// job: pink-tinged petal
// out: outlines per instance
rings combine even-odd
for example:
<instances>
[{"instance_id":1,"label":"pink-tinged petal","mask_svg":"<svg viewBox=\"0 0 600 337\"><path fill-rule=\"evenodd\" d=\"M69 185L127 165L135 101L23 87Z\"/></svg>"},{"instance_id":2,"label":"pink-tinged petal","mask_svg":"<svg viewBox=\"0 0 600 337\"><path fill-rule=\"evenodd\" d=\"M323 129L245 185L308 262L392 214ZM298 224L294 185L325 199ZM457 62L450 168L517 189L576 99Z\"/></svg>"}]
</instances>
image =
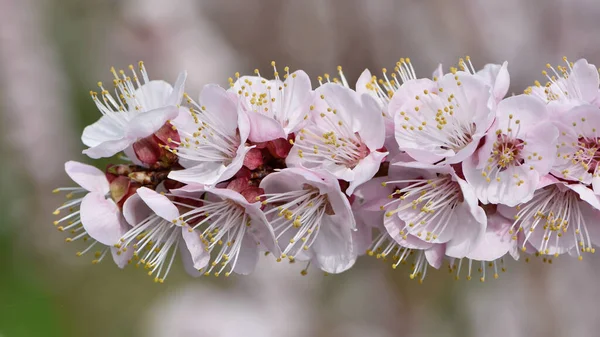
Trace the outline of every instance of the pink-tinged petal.
<instances>
[{"instance_id":1,"label":"pink-tinged petal","mask_svg":"<svg viewBox=\"0 0 600 337\"><path fill-rule=\"evenodd\" d=\"M482 80L492 88L493 95L498 103L505 96L508 91L510 84L510 77L507 68L507 62L505 61L502 65L496 64L488 64L484 66L484 68L476 73Z\"/></svg>"},{"instance_id":2,"label":"pink-tinged petal","mask_svg":"<svg viewBox=\"0 0 600 337\"><path fill-rule=\"evenodd\" d=\"M439 269L441 266L443 262L445 255L445 251L446 245L444 244L435 244L430 248L425 250L424 253L428 263L433 267L437 269Z\"/></svg>"},{"instance_id":3,"label":"pink-tinged petal","mask_svg":"<svg viewBox=\"0 0 600 337\"><path fill-rule=\"evenodd\" d=\"M355 86L356 90L356 92L360 95L367 94L373 96L373 91L369 89L368 90L368 85L371 81L372 79L372 75L369 69L365 69L361 74L358 79Z\"/></svg>"},{"instance_id":4,"label":"pink-tinged petal","mask_svg":"<svg viewBox=\"0 0 600 337\"><path fill-rule=\"evenodd\" d=\"M333 210L335 218L340 221L343 222L352 229L356 229L356 222L353 214L351 210L351 206L348 200L338 188L337 190L330 191L327 195L330 204Z\"/></svg>"},{"instance_id":5,"label":"pink-tinged petal","mask_svg":"<svg viewBox=\"0 0 600 337\"><path fill-rule=\"evenodd\" d=\"M165 105L173 105L177 106L181 104L184 92L184 89L187 76L187 72L184 71L179 74L171 93L165 102Z\"/></svg>"},{"instance_id":6,"label":"pink-tinged petal","mask_svg":"<svg viewBox=\"0 0 600 337\"><path fill-rule=\"evenodd\" d=\"M79 185L90 192L98 192L102 194L105 194L109 192L109 184L104 172L93 166L73 161L69 161L65 163L65 171L70 178Z\"/></svg>"},{"instance_id":7,"label":"pink-tinged petal","mask_svg":"<svg viewBox=\"0 0 600 337\"><path fill-rule=\"evenodd\" d=\"M187 251L188 251L192 261L192 265L195 270L199 270L207 266L209 262L210 258L210 254L206 250L204 245L199 237L199 234L190 227L186 225L181 227L182 233L182 237L185 243L185 247Z\"/></svg>"},{"instance_id":8,"label":"pink-tinged petal","mask_svg":"<svg viewBox=\"0 0 600 337\"><path fill-rule=\"evenodd\" d=\"M527 144L523 149L523 156L526 160L525 165L532 167L542 176L547 174L551 169L555 161L557 151L556 146L559 135L558 129L551 122L541 122L529 130L528 134L523 139Z\"/></svg>"},{"instance_id":9,"label":"pink-tinged petal","mask_svg":"<svg viewBox=\"0 0 600 337\"><path fill-rule=\"evenodd\" d=\"M514 129L518 128L520 135L526 134L539 123L546 121L549 117L545 102L534 96L523 94L506 98L499 103L497 109L497 118L498 122L497 127L501 129L503 133L507 133L507 129L510 128ZM518 119L519 123L518 126L515 124Z\"/></svg>"},{"instance_id":10,"label":"pink-tinged petal","mask_svg":"<svg viewBox=\"0 0 600 337\"><path fill-rule=\"evenodd\" d=\"M166 196L156 192L146 187L142 187L137 190L137 193L147 206L150 207L155 214L168 221L171 221L179 217L179 212L177 208Z\"/></svg>"},{"instance_id":11,"label":"pink-tinged petal","mask_svg":"<svg viewBox=\"0 0 600 337\"><path fill-rule=\"evenodd\" d=\"M584 59L580 59L574 63L569 79L577 82L578 89L580 93L582 99L586 102L591 102L595 99L598 94L598 88L600 83L599 74L597 69L594 65L590 64Z\"/></svg>"},{"instance_id":12,"label":"pink-tinged petal","mask_svg":"<svg viewBox=\"0 0 600 337\"><path fill-rule=\"evenodd\" d=\"M287 138L287 134L279 122L274 119L260 113L251 111L246 112L249 122L249 132L248 139L254 142L264 142L274 140L280 138Z\"/></svg>"},{"instance_id":13,"label":"pink-tinged petal","mask_svg":"<svg viewBox=\"0 0 600 337\"><path fill-rule=\"evenodd\" d=\"M152 210L147 206L138 194L134 194L128 198L125 202L123 206L123 215L127 222L132 226L134 226L140 223L152 214Z\"/></svg>"},{"instance_id":14,"label":"pink-tinged petal","mask_svg":"<svg viewBox=\"0 0 600 337\"><path fill-rule=\"evenodd\" d=\"M375 151L370 153L369 155L359 162L357 166L353 170L353 174L354 176L346 192L347 195L352 195L357 187L366 182L370 180L376 174L380 167L382 161L388 153Z\"/></svg>"},{"instance_id":15,"label":"pink-tinged petal","mask_svg":"<svg viewBox=\"0 0 600 337\"><path fill-rule=\"evenodd\" d=\"M334 185L333 181L335 178L324 172L319 172L319 173L302 168L287 168L277 172L271 173L261 181L260 187L264 189L268 193L283 193L296 190L301 190L304 184L308 184L317 188L323 193L326 193L332 190L336 190L336 185L339 192L339 185L336 180ZM327 181L324 180L325 175L329 177Z\"/></svg>"},{"instance_id":16,"label":"pink-tinged petal","mask_svg":"<svg viewBox=\"0 0 600 337\"><path fill-rule=\"evenodd\" d=\"M280 138L286 138L287 134L298 131L301 125L304 121L304 118L308 113L311 103L314 99L314 94L312 90L311 82L309 76L303 71L299 70L289 75L285 82L287 91L284 96L284 100L281 109L286 109L286 115L288 118L288 125L284 127L286 136Z\"/></svg>"},{"instance_id":17,"label":"pink-tinged petal","mask_svg":"<svg viewBox=\"0 0 600 337\"><path fill-rule=\"evenodd\" d=\"M492 178L488 184L487 195L490 204L503 204L512 207L517 206L518 204L527 202L532 199L539 180L539 175L536 170L531 170L523 165L516 167L510 167L504 171L500 172L497 176L501 181ZM513 178L516 176L520 177L517 179ZM519 180L523 183L518 184Z\"/></svg>"},{"instance_id":18,"label":"pink-tinged petal","mask_svg":"<svg viewBox=\"0 0 600 337\"><path fill-rule=\"evenodd\" d=\"M245 275L251 274L255 269L259 256L259 252L258 248L257 243L251 236L245 235L242 240L241 245L233 271L238 274Z\"/></svg>"},{"instance_id":19,"label":"pink-tinged petal","mask_svg":"<svg viewBox=\"0 0 600 337\"><path fill-rule=\"evenodd\" d=\"M166 122L177 117L179 113L179 108L173 105L169 106L163 106L137 115L129 122L126 131L127 138L137 139L149 136L160 129Z\"/></svg>"},{"instance_id":20,"label":"pink-tinged petal","mask_svg":"<svg viewBox=\"0 0 600 337\"><path fill-rule=\"evenodd\" d=\"M352 209L356 211L368 211L369 213L372 211L383 214L383 211L379 207L389 202L388 194L389 195L393 192L395 188L394 184L386 184L384 187L382 184L391 179L395 179L397 177L388 176L383 177L377 177L372 179L358 187L354 192L356 199L352 205ZM379 218L377 222L381 223L381 218Z\"/></svg>"},{"instance_id":21,"label":"pink-tinged petal","mask_svg":"<svg viewBox=\"0 0 600 337\"><path fill-rule=\"evenodd\" d=\"M204 273L202 272L194 266L194 261L192 257L191 253L187 248L186 244L184 243L180 243L179 246L180 255L182 260L182 263L187 274L193 277L198 277L203 275Z\"/></svg>"},{"instance_id":22,"label":"pink-tinged petal","mask_svg":"<svg viewBox=\"0 0 600 337\"><path fill-rule=\"evenodd\" d=\"M475 155L463 161L462 166L463 173L467 181L472 187L477 197L483 204L489 204L488 195L488 190L489 184L486 179L486 177L482 176L482 170L478 169L475 163Z\"/></svg>"},{"instance_id":23,"label":"pink-tinged petal","mask_svg":"<svg viewBox=\"0 0 600 337\"><path fill-rule=\"evenodd\" d=\"M359 124L359 130L358 132L364 144L368 147L371 152L381 148L384 144L385 138L385 124L381 109L377 102L374 98L367 94L360 96L362 107L361 111L356 111L355 116Z\"/></svg>"},{"instance_id":24,"label":"pink-tinged petal","mask_svg":"<svg viewBox=\"0 0 600 337\"><path fill-rule=\"evenodd\" d=\"M96 159L110 157L125 149L131 145L135 140L124 138L123 139L113 140L103 142L100 144L82 151L83 154L85 154L91 158Z\"/></svg>"},{"instance_id":25,"label":"pink-tinged petal","mask_svg":"<svg viewBox=\"0 0 600 337\"><path fill-rule=\"evenodd\" d=\"M119 210L118 206L111 200L105 198L103 194L96 192L91 192L84 197L81 203L80 210L81 221L84 228L90 237L105 245L111 246L118 243L120 238L125 234L127 225Z\"/></svg>"},{"instance_id":26,"label":"pink-tinged petal","mask_svg":"<svg viewBox=\"0 0 600 337\"><path fill-rule=\"evenodd\" d=\"M599 197L595 195L595 194L592 190L585 186L580 184L569 184L571 185L566 185L568 188L574 191L578 194L580 198L596 209L600 211L600 202Z\"/></svg>"},{"instance_id":27,"label":"pink-tinged petal","mask_svg":"<svg viewBox=\"0 0 600 337\"><path fill-rule=\"evenodd\" d=\"M483 213L484 221L479 221L473 216L472 211L469 206L464 203L456 207L454 211L460 221L456 222L452 240L446 243L446 255L450 257L459 258L463 258L469 254L472 250L476 248L485 233L487 220L484 212L481 208L481 213Z\"/></svg>"},{"instance_id":28,"label":"pink-tinged petal","mask_svg":"<svg viewBox=\"0 0 600 337\"><path fill-rule=\"evenodd\" d=\"M594 191L596 195L600 195L600 177L597 176L592 178L592 185L593 191Z\"/></svg>"},{"instance_id":29,"label":"pink-tinged petal","mask_svg":"<svg viewBox=\"0 0 600 337\"><path fill-rule=\"evenodd\" d=\"M453 156L445 159L447 164L456 164L460 163L465 160L473 154L477 148L479 142L482 137L482 134L477 134L472 136L472 141L467 145L460 150Z\"/></svg>"},{"instance_id":30,"label":"pink-tinged petal","mask_svg":"<svg viewBox=\"0 0 600 337\"><path fill-rule=\"evenodd\" d=\"M337 116L352 130L355 132L359 131L360 124L357 121L357 114L363 113L360 102L360 98L356 92L350 89L335 83L326 83L316 89L317 96L323 96L325 101L329 107L335 108ZM317 100L321 100L319 97Z\"/></svg>"},{"instance_id":31,"label":"pink-tinged petal","mask_svg":"<svg viewBox=\"0 0 600 337\"><path fill-rule=\"evenodd\" d=\"M362 212L354 211L354 215L357 223L357 230L352 232L354 248L358 255L363 255L368 250L371 245L373 238L373 226L370 225L370 215L377 213L375 212ZM381 214L377 217L381 220Z\"/></svg>"},{"instance_id":32,"label":"pink-tinged petal","mask_svg":"<svg viewBox=\"0 0 600 337\"><path fill-rule=\"evenodd\" d=\"M425 90L432 92L436 92L438 87L437 83L429 79L418 79L414 80L410 80L404 83L394 94L388 106L388 111L392 116L396 116L405 108L407 103L413 103L411 108L414 108L415 97L423 94Z\"/></svg>"},{"instance_id":33,"label":"pink-tinged petal","mask_svg":"<svg viewBox=\"0 0 600 337\"><path fill-rule=\"evenodd\" d=\"M346 223L336 221L330 216L325 216L319 228L319 234L316 238L311 248L315 253L316 262L323 271L334 274L340 273L352 267L356 260L358 254L354 250L352 239L352 233L350 228Z\"/></svg>"},{"instance_id":34,"label":"pink-tinged petal","mask_svg":"<svg viewBox=\"0 0 600 337\"><path fill-rule=\"evenodd\" d=\"M141 103L146 112L148 111L161 108L168 104L167 102L173 91L173 87L168 83L164 81L160 80L153 80L146 83L139 88L135 91L135 95L136 101ZM133 103L129 105L132 110L137 104Z\"/></svg>"},{"instance_id":35,"label":"pink-tinged petal","mask_svg":"<svg viewBox=\"0 0 600 337\"><path fill-rule=\"evenodd\" d=\"M213 118L214 122L219 124L218 129L222 129L229 135L234 135L238 126L238 113L237 102L232 97L227 94L226 90L215 84L207 84L202 89L199 100L201 105L205 106L207 108L202 113L209 113ZM240 134L242 133L240 129Z\"/></svg>"},{"instance_id":36,"label":"pink-tinged petal","mask_svg":"<svg viewBox=\"0 0 600 337\"><path fill-rule=\"evenodd\" d=\"M95 147L107 141L113 141L122 139L125 135L124 128L121 124L117 123L113 118L106 116L102 116L99 120L85 128L82 134L81 139L84 144L89 147Z\"/></svg>"},{"instance_id":37,"label":"pink-tinged petal","mask_svg":"<svg viewBox=\"0 0 600 337\"><path fill-rule=\"evenodd\" d=\"M181 192L185 194L187 193L202 192L206 190L206 186L199 184L192 183L184 186L180 188L173 190L170 191L174 193Z\"/></svg>"},{"instance_id":38,"label":"pink-tinged petal","mask_svg":"<svg viewBox=\"0 0 600 337\"><path fill-rule=\"evenodd\" d=\"M512 239L513 235L509 233L512 225L511 221L497 213L489 216L487 230L479 243L466 257L470 259L481 261L493 261L500 258L505 255L510 251L515 251L517 247L517 241Z\"/></svg>"},{"instance_id":39,"label":"pink-tinged petal","mask_svg":"<svg viewBox=\"0 0 600 337\"><path fill-rule=\"evenodd\" d=\"M122 269L130 263L132 258L133 258L134 251L133 247L128 247L128 248L124 253L121 249L113 247L110 247L111 253L113 260L117 266L121 269Z\"/></svg>"}]
</instances>

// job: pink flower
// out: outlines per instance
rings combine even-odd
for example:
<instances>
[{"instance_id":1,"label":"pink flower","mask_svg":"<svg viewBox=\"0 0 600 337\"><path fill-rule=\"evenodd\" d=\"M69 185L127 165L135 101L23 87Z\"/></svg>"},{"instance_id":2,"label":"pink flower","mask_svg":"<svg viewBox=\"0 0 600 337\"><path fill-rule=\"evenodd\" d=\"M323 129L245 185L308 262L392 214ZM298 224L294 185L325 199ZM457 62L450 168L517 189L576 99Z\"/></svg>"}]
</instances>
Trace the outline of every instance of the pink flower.
<instances>
[{"instance_id":1,"label":"pink flower","mask_svg":"<svg viewBox=\"0 0 600 337\"><path fill-rule=\"evenodd\" d=\"M557 151L558 151L555 163L552 172L555 176L568 180L580 182L587 185L592 185L595 193L600 195L600 108L587 104L575 107L563 113L558 114L557 118L557 126L560 132L558 140Z\"/></svg>"},{"instance_id":2,"label":"pink flower","mask_svg":"<svg viewBox=\"0 0 600 337\"><path fill-rule=\"evenodd\" d=\"M581 252L592 252L592 242L598 242L600 233L594 229L598 224L598 210L600 210L600 202L597 196L588 188L581 184L568 184L548 176L541 184L539 189L535 192L533 199L514 208L509 208L505 206L501 206L497 209L505 216L513 218L512 232L518 230L523 231L525 237L522 244L523 248L528 244L532 245L539 253L547 255L558 255L566 252L570 252L577 255L581 258Z\"/></svg>"},{"instance_id":3,"label":"pink flower","mask_svg":"<svg viewBox=\"0 0 600 337\"><path fill-rule=\"evenodd\" d=\"M335 83L327 83L315 90L319 96L313 110L311 122L297 134L293 147L286 161L287 167L301 167L326 170L337 178L351 183L346 192L350 196L356 187L372 178L378 170L387 153L379 150L383 146L385 137L385 128L380 109L372 98L367 95L359 96L356 92Z\"/></svg>"},{"instance_id":4,"label":"pink flower","mask_svg":"<svg viewBox=\"0 0 600 337\"><path fill-rule=\"evenodd\" d=\"M412 162L401 162L393 164L399 170L390 173L390 179L384 185L392 185L394 189L387 202L380 207L386 210L384 224L392 237L396 235L406 240L410 234L429 243L446 243L446 256L458 258L465 257L480 241L486 230L487 221L484 210L478 206L477 198L471 186L457 175L450 166L435 166Z\"/></svg>"},{"instance_id":5,"label":"pink flower","mask_svg":"<svg viewBox=\"0 0 600 337\"><path fill-rule=\"evenodd\" d=\"M112 246L118 243L121 235L126 232L129 227L122 215L117 203L111 197L111 187L104 173L95 167L77 162L71 161L65 163L65 170L71 179L81 186L73 188L58 188L53 192L68 191L66 202L53 213L57 215L68 209L69 214L54 222L60 231L68 231L75 235L66 239L67 242L80 240L92 242L86 248L76 254L80 256L92 251L94 247L101 249L95 252L96 256L94 263L100 262L110 249L115 263L121 268L125 267L132 254L122 254Z\"/></svg>"},{"instance_id":6,"label":"pink flower","mask_svg":"<svg viewBox=\"0 0 600 337\"><path fill-rule=\"evenodd\" d=\"M420 283L424 280L428 266L430 265L437 269L441 266L445 251L445 244L436 244L425 241L411 234L403 233L398 229L402 227L397 225L402 221L394 217L385 217L385 208L380 207L389 201L389 196L394 194L395 188L393 184L384 184L390 177L378 177L358 187L355 193L356 198L353 206L353 210L356 220L358 231L354 233L355 246L359 252L366 250L367 255L376 257L385 261L391 259L393 269L406 262L414 255L414 261L410 276L412 280L418 276ZM373 237L373 231L379 232Z\"/></svg>"},{"instance_id":7,"label":"pink flower","mask_svg":"<svg viewBox=\"0 0 600 337\"><path fill-rule=\"evenodd\" d=\"M384 120L386 136L384 145L391 155L395 155L400 152L394 136L395 131L394 116L393 111L389 111L389 104L394 95L403 84L417 79L416 73L409 58L401 58L396 64L393 71L388 77L388 69L382 68L382 78L378 79L366 68L356 82L356 92L360 95L366 94L374 98L380 107ZM433 81L437 81L442 75L441 64L433 74ZM340 75L345 80L340 70Z\"/></svg>"},{"instance_id":8,"label":"pink flower","mask_svg":"<svg viewBox=\"0 0 600 337\"><path fill-rule=\"evenodd\" d=\"M508 98L500 102L497 109L496 120L486 135L484 144L474 155L463 162L463 171L467 181L472 185L479 200L485 204L502 204L513 206L531 199L541 177L549 172L555 160L558 132L556 128L548 119L548 115L545 104L537 98L525 95L521 95Z\"/></svg>"},{"instance_id":9,"label":"pink flower","mask_svg":"<svg viewBox=\"0 0 600 337\"><path fill-rule=\"evenodd\" d=\"M451 164L460 162L469 157L476 149L479 142L494 120L494 109L495 102L489 87L477 76L462 72L444 75L438 82L427 79L412 80L401 86L394 94L389 106L389 110L395 117L395 136L400 149L407 152L412 158L425 163L435 163L441 161Z\"/></svg>"},{"instance_id":10,"label":"pink flower","mask_svg":"<svg viewBox=\"0 0 600 337\"><path fill-rule=\"evenodd\" d=\"M211 256L211 261L201 271L206 275L213 273L216 277L225 272L224 276L229 276L231 272L244 275L252 273L258 260L260 251L269 252L277 256L281 253L275 241L273 230L261 208L261 203L257 201L258 189L246 186L242 187L235 183L226 188L206 188L196 185L189 185L174 192L181 197L181 201L177 203L188 210L177 218L177 223L184 224L196 230L194 235L201 241L206 251ZM191 192L206 192L203 199L190 199L184 194ZM189 205L189 200L201 203L194 205Z\"/></svg>"},{"instance_id":11,"label":"pink flower","mask_svg":"<svg viewBox=\"0 0 600 337\"><path fill-rule=\"evenodd\" d=\"M168 275L177 252L178 247L187 271L194 276L199 275L198 270L204 268L208 263L210 256L205 250L202 242L190 227L176 221L180 216L180 212L176 204L165 195L144 187L138 189L136 194L130 197L125 203L123 212L126 219L133 227L120 238L120 246L123 251L134 250L133 256L149 270L148 275L155 275L155 282L163 282Z\"/></svg>"},{"instance_id":12,"label":"pink flower","mask_svg":"<svg viewBox=\"0 0 600 337\"><path fill-rule=\"evenodd\" d=\"M201 184L211 186L231 178L243 167L245 155L253 148L245 145L250 131L249 121L245 113L238 111L236 98L226 92L226 90L216 85L206 85L200 95L200 103L195 102L188 98L188 102L196 107L187 111L182 111L172 123L179 132L181 141L178 148L171 151L178 155L180 164L186 169L169 172L169 178L188 184Z\"/></svg>"},{"instance_id":13,"label":"pink flower","mask_svg":"<svg viewBox=\"0 0 600 337\"><path fill-rule=\"evenodd\" d=\"M600 78L597 69L593 64L589 64L586 59L579 59L575 63L569 62L565 56L564 59L566 66L558 66L555 68L547 64L548 71L542 71L543 75L547 77L548 81L545 87L536 81L535 86L528 88L525 92L537 96L550 103L561 105L567 104L573 106L588 103L598 104Z\"/></svg>"},{"instance_id":14,"label":"pink flower","mask_svg":"<svg viewBox=\"0 0 600 337\"><path fill-rule=\"evenodd\" d=\"M247 113L250 124L250 132L248 138L253 142L266 142L281 138L287 139L288 135L299 130L309 111L309 107L313 99L313 93L310 80L307 74L300 70L290 74L289 68L285 67L284 81L281 80L275 66L275 62L271 62L274 69L274 80L268 80L260 76L256 69L257 76L243 76L234 83L230 80L232 87L230 91L236 94L239 98L241 108Z\"/></svg>"},{"instance_id":15,"label":"pink flower","mask_svg":"<svg viewBox=\"0 0 600 337\"><path fill-rule=\"evenodd\" d=\"M326 172L317 173L301 168L288 168L270 174L262 180L260 187L264 189L266 198L263 204L267 206L267 213L283 251L282 258L288 257L292 260L308 261L312 260L324 271L331 273L340 273L350 268L355 262L358 253L354 250L352 239L352 230L355 226L355 221L348 200L341 191L337 179Z\"/></svg>"},{"instance_id":16,"label":"pink flower","mask_svg":"<svg viewBox=\"0 0 600 337\"><path fill-rule=\"evenodd\" d=\"M120 77L113 68L114 82L117 92L117 97L113 97L103 86L101 82L98 83L101 90L100 96L95 92L91 92L92 98L103 116L98 121L84 129L81 142L90 147L82 152L93 158L110 157L123 150L128 150L129 154L133 153L130 146L138 140L149 136L158 130L169 120L176 117L178 112L178 106L181 102L186 75L185 71L180 74L174 87L163 81L150 81L143 65L140 61L139 69L142 76L142 85L131 65L133 79L120 70Z\"/></svg>"}]
</instances>

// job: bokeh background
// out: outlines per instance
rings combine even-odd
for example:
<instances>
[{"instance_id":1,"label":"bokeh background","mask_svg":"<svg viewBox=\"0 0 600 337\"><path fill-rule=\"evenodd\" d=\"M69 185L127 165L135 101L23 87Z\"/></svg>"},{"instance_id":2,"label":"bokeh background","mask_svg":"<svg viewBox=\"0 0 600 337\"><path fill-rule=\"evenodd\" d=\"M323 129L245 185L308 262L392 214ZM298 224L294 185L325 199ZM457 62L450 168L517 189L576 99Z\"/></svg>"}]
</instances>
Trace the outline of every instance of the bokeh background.
<instances>
[{"instance_id":1,"label":"bokeh background","mask_svg":"<svg viewBox=\"0 0 600 337\"><path fill-rule=\"evenodd\" d=\"M537 78L547 62L558 63L564 54L572 60L582 57L600 65L600 4L597 0L476 1L308 0L299 1L263 0L194 1L190 0L0 0L0 337L41 336L79 337L120 336L182 337L193 336L358 336L596 336L600 334L599 288L600 256L587 256L583 262L563 257L550 264L534 258L529 262L508 263L508 271L495 281L454 281L445 268L436 272L430 270L423 285L408 279L408 268L395 269L372 258L361 258L354 269L341 275L327 276L315 271L301 277L299 265L278 264L265 257L252 277L191 279L178 266L161 286L134 268L119 269L108 260L96 266L74 254L79 248L64 242L64 236L54 229L52 212L63 199L50 193L54 187L71 185L63 171L63 162L72 159L91 162L81 154L80 134L84 126L100 117L87 93L100 81L109 81L109 66L123 67L143 59L152 77L174 81L179 70L189 71L188 93L195 96L206 82L224 83L236 71L250 74L255 67L268 74L270 61L306 71L314 78L341 65L352 84L366 66L376 74L382 66L391 68L400 57L411 57L418 74L427 78L438 64L455 65L459 57L470 55L476 67L508 60L512 92L519 93ZM99 161L94 164L103 169L108 161Z\"/></svg>"}]
</instances>

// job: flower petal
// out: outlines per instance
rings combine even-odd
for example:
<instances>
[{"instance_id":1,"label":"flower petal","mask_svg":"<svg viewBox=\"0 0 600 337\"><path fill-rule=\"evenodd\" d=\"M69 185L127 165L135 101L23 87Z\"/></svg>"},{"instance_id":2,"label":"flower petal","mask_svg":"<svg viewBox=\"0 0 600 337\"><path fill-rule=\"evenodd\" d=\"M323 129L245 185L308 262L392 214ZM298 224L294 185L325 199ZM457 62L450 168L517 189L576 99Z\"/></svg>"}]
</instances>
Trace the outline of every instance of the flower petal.
<instances>
[{"instance_id":1,"label":"flower petal","mask_svg":"<svg viewBox=\"0 0 600 337\"><path fill-rule=\"evenodd\" d=\"M104 197L104 194L96 192L91 192L84 197L81 203L80 210L81 221L84 228L91 237L104 245L111 246L118 243L120 238L126 233L127 224L124 224L126 220L122 217L118 207L113 201Z\"/></svg>"},{"instance_id":2,"label":"flower petal","mask_svg":"<svg viewBox=\"0 0 600 337\"><path fill-rule=\"evenodd\" d=\"M387 156L388 152L382 152L376 151L371 153L357 164L353 171L354 178L350 182L350 184L346 192L347 195L352 195L357 187L373 178L379 169L383 160Z\"/></svg>"},{"instance_id":3,"label":"flower petal","mask_svg":"<svg viewBox=\"0 0 600 337\"><path fill-rule=\"evenodd\" d=\"M207 266L209 262L210 258L210 254L206 250L204 245L199 237L199 234L190 227L185 224L182 228L182 237L185 243L185 249L188 253L192 263L193 269L199 270Z\"/></svg>"},{"instance_id":4,"label":"flower petal","mask_svg":"<svg viewBox=\"0 0 600 337\"><path fill-rule=\"evenodd\" d=\"M82 153L87 155L91 158L96 159L110 157L125 149L134 143L135 140L130 139L126 138L122 138L122 139L106 141L100 144L82 151Z\"/></svg>"},{"instance_id":5,"label":"flower petal","mask_svg":"<svg viewBox=\"0 0 600 337\"><path fill-rule=\"evenodd\" d=\"M245 275L251 274L254 270L258 261L259 256L256 241L252 237L248 235L244 235L241 245L233 271L238 274Z\"/></svg>"},{"instance_id":6,"label":"flower petal","mask_svg":"<svg viewBox=\"0 0 600 337\"><path fill-rule=\"evenodd\" d=\"M105 194L109 192L109 184L104 172L93 166L73 161L69 161L65 163L65 171L70 178L75 182L85 189L91 192L98 192L102 194Z\"/></svg>"},{"instance_id":7,"label":"flower petal","mask_svg":"<svg viewBox=\"0 0 600 337\"><path fill-rule=\"evenodd\" d=\"M316 261L321 269L326 272L334 274L340 273L352 267L356 260L357 254L354 250L351 231L346 223L335 221L332 216L324 217L319 229L319 233L311 248L315 253Z\"/></svg>"},{"instance_id":8,"label":"flower petal","mask_svg":"<svg viewBox=\"0 0 600 337\"><path fill-rule=\"evenodd\" d=\"M108 116L104 115L99 120L85 128L82 134L81 139L84 144L89 147L95 147L106 141L112 141L122 139L125 135L124 126L116 122L116 120Z\"/></svg>"},{"instance_id":9,"label":"flower petal","mask_svg":"<svg viewBox=\"0 0 600 337\"><path fill-rule=\"evenodd\" d=\"M168 121L175 118L179 113L179 108L173 105L165 106L141 113L135 116L128 124L126 132L127 137L134 139L143 138L151 135L158 130Z\"/></svg>"},{"instance_id":10,"label":"flower petal","mask_svg":"<svg viewBox=\"0 0 600 337\"><path fill-rule=\"evenodd\" d=\"M148 207L157 215L169 222L179 217L179 212L176 206L165 196L150 189L145 187L140 187L136 192Z\"/></svg>"},{"instance_id":11,"label":"flower petal","mask_svg":"<svg viewBox=\"0 0 600 337\"><path fill-rule=\"evenodd\" d=\"M179 74L171 93L165 102L165 105L173 105L177 106L181 104L184 92L184 89L187 76L187 72L184 71Z\"/></svg>"}]
</instances>

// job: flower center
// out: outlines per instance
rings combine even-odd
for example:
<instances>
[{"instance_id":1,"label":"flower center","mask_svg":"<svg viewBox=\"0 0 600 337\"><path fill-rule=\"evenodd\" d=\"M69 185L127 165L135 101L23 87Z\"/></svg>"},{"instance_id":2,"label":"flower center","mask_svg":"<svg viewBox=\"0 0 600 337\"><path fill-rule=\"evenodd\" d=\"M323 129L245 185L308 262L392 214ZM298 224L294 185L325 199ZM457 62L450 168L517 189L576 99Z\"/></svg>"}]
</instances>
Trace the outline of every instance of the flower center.
<instances>
[{"instance_id":1,"label":"flower center","mask_svg":"<svg viewBox=\"0 0 600 337\"><path fill-rule=\"evenodd\" d=\"M291 261L303 250L308 250L314 242L318 234L322 218L327 215L334 215L333 208L329 202L327 195L320 194L319 190L306 184L302 190L276 194L265 194L266 199L262 204L274 206L265 214L274 216L275 218L271 223L278 240L283 237L290 237L288 245L283 251L282 258L288 257Z\"/></svg>"},{"instance_id":2,"label":"flower center","mask_svg":"<svg viewBox=\"0 0 600 337\"><path fill-rule=\"evenodd\" d=\"M419 178L412 180L392 181L385 183L408 184L406 187L397 189L388 197L393 200L380 207L388 211L384 215L389 218L395 214L406 223L404 227L399 234L403 235L405 239L407 234L415 235L427 241L437 240L443 233L450 221L450 219L455 207L464 200L459 184L451 179L453 178L448 175L441 175L432 179Z\"/></svg>"},{"instance_id":3,"label":"flower center","mask_svg":"<svg viewBox=\"0 0 600 337\"><path fill-rule=\"evenodd\" d=\"M543 237L540 247L536 247L541 254L550 254L559 255L557 249L562 240L575 240L574 245L580 248L576 250L579 256L580 252L593 252L591 241L581 209L582 201L577 193L571 190L562 191L554 184L537 191L532 200L527 203L517 206L518 213L514 216L515 221L511 228L511 235L517 228L527 234L523 244L523 250L525 250L525 244L536 231L543 231ZM571 234L565 234L570 230Z\"/></svg>"},{"instance_id":4,"label":"flower center","mask_svg":"<svg viewBox=\"0 0 600 337\"><path fill-rule=\"evenodd\" d=\"M577 148L578 148L574 156L575 160L580 163L585 170L589 173L594 174L598 171L600 160L600 138L591 138L581 137L578 139Z\"/></svg>"}]
</instances>

